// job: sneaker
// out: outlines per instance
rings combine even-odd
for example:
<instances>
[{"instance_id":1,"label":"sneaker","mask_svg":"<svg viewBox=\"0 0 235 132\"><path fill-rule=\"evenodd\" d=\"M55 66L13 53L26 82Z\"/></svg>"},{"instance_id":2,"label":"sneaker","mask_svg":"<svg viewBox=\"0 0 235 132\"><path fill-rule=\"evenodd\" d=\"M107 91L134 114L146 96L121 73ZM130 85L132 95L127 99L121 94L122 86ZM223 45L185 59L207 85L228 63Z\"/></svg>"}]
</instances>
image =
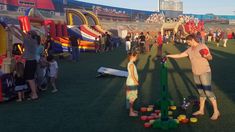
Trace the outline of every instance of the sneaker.
<instances>
[{"instance_id":1,"label":"sneaker","mask_svg":"<svg viewBox=\"0 0 235 132\"><path fill-rule=\"evenodd\" d=\"M22 102L22 99L17 99L16 102Z\"/></svg>"},{"instance_id":2,"label":"sneaker","mask_svg":"<svg viewBox=\"0 0 235 132\"><path fill-rule=\"evenodd\" d=\"M54 89L50 92L55 93L59 90L58 89Z\"/></svg>"},{"instance_id":3,"label":"sneaker","mask_svg":"<svg viewBox=\"0 0 235 132\"><path fill-rule=\"evenodd\" d=\"M39 90L44 91L48 90L47 89L47 85L46 87L39 87Z\"/></svg>"}]
</instances>

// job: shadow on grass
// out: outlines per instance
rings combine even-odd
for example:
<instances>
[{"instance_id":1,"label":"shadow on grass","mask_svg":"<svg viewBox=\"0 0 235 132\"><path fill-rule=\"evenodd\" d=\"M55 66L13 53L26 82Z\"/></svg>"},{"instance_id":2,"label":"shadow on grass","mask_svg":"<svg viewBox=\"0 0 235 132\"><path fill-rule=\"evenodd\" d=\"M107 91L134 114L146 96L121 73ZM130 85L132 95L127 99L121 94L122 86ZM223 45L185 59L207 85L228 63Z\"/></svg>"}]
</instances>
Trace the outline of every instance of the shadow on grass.
<instances>
[{"instance_id":1,"label":"shadow on grass","mask_svg":"<svg viewBox=\"0 0 235 132\"><path fill-rule=\"evenodd\" d=\"M191 72L191 70L186 70L188 69L185 70L181 69L179 65L177 64L175 60L171 59L170 60L170 61L172 64L174 68L174 70L168 70L168 76L169 74L171 79L170 79L173 83L174 87L176 90L178 96L180 100L181 103L182 101L185 96L186 95L183 95L180 91L182 90L182 88L180 88L179 89L179 84L177 83L179 80L179 78L175 77L174 74L177 73L180 77L184 84L183 87L184 87L183 89L189 91L188 92L190 97L194 95L192 91L192 90L196 88L193 82L190 78L186 76L186 73ZM180 86L180 87L182 87L182 85Z\"/></svg>"}]
</instances>

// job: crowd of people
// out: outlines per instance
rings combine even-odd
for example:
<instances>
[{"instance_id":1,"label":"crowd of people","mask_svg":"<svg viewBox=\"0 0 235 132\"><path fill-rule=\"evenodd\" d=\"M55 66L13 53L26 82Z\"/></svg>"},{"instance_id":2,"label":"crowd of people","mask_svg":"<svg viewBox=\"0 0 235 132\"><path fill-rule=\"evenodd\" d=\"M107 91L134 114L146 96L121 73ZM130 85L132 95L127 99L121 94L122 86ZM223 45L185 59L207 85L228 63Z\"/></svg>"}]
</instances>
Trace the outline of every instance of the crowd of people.
<instances>
[{"instance_id":1,"label":"crowd of people","mask_svg":"<svg viewBox=\"0 0 235 132\"><path fill-rule=\"evenodd\" d=\"M221 46L223 47L227 47L227 43L229 38L228 37L229 32L227 30L223 30L219 29L220 30L211 31L213 30L206 31L204 30L200 31L196 31L193 33L191 34L195 34L196 38L199 42L200 43L209 43L214 42L218 48L219 47ZM164 43L168 44L169 42L182 43L186 43L185 36L186 38L187 34L184 34L183 31L179 31L176 33L175 34L171 31L166 31L163 36L163 39ZM231 35L230 39L235 39L234 32L233 32L229 35Z\"/></svg>"},{"instance_id":2,"label":"crowd of people","mask_svg":"<svg viewBox=\"0 0 235 132\"><path fill-rule=\"evenodd\" d=\"M219 46L226 47L227 47L228 37L229 32L226 30L218 29L213 31L214 30L204 31L206 30L199 31L195 31L194 34L195 34L197 39L199 42L200 43L207 43L214 42L218 48ZM234 36L234 32L232 32L231 35L230 39L234 39L235 38ZM185 41L183 42L182 38L179 42L184 43L185 43ZM175 37L178 38L180 37Z\"/></svg>"},{"instance_id":3,"label":"crowd of people","mask_svg":"<svg viewBox=\"0 0 235 132\"><path fill-rule=\"evenodd\" d=\"M165 18L164 14L160 14L154 13L156 14L152 14L144 21L147 23L157 23L161 24L165 22Z\"/></svg>"},{"instance_id":4,"label":"crowd of people","mask_svg":"<svg viewBox=\"0 0 235 132\"><path fill-rule=\"evenodd\" d=\"M46 38L39 36L37 32L33 30L25 33L20 30L19 29L20 33L16 32L13 28L19 28L15 26L10 27L10 29L13 34L22 40L23 44L24 51L22 57L23 59L17 62L15 67L14 74L16 88L15 86L15 92L18 93L18 97L17 101L23 101L25 97L23 93L30 91L29 98L27 99L35 100L39 98L38 93L39 91L43 91L47 90L47 88L51 86L52 90L51 93L56 93L58 90L56 85L56 81L58 77L58 64L54 56L55 53L53 49L53 42L49 34ZM97 37L94 42L95 46L95 52L98 53L111 51L115 48L120 46L121 42L120 38L111 36L107 31L101 36ZM80 51L79 47L81 40L72 34L69 38L70 41L69 52L71 55L70 59L74 62L79 62L79 57Z\"/></svg>"},{"instance_id":5,"label":"crowd of people","mask_svg":"<svg viewBox=\"0 0 235 132\"><path fill-rule=\"evenodd\" d=\"M17 32L12 28L17 28L16 26L12 26L8 29L16 36L21 39L23 43L24 51L22 55L22 59L17 61L15 67L15 69L13 73L15 85L15 91L18 95L18 97L17 101L20 102L26 99L25 94L30 92L30 94L27 94L28 99L33 100L37 100L39 97L38 92L46 90L51 86L52 91L50 92L55 93L58 91L56 84L56 80L58 76L58 64L56 60L54 58L52 52L51 43L51 39L49 35L47 39L40 37L37 32L32 30L26 33L20 30Z\"/></svg>"},{"instance_id":6,"label":"crowd of people","mask_svg":"<svg viewBox=\"0 0 235 132\"><path fill-rule=\"evenodd\" d=\"M192 22L196 23L196 26L199 22L199 19L192 16L183 15L179 15L178 18L168 18L164 16L166 15L162 14L154 13L155 14L151 14L145 21L147 23L157 23L161 24L165 22L169 22L167 23L173 22L177 22L186 23L190 21L194 21Z\"/></svg>"},{"instance_id":7,"label":"crowd of people","mask_svg":"<svg viewBox=\"0 0 235 132\"><path fill-rule=\"evenodd\" d=\"M115 37L110 34L111 33L106 32L100 36L96 37L98 38L95 38L94 44L95 42L95 52L98 53L106 52L114 50L114 48L120 47L119 46L121 43L121 41L119 37Z\"/></svg>"},{"instance_id":8,"label":"crowd of people","mask_svg":"<svg viewBox=\"0 0 235 132\"><path fill-rule=\"evenodd\" d=\"M179 15L178 17L178 21L182 23L186 23L190 21L192 21L197 25L199 23L199 19L192 16L183 15Z\"/></svg>"},{"instance_id":9,"label":"crowd of people","mask_svg":"<svg viewBox=\"0 0 235 132\"><path fill-rule=\"evenodd\" d=\"M14 25L9 26L9 30L18 38L24 43L20 44L24 50L22 53L21 59L17 60L13 73L15 85L15 91L18 95L17 102L21 102L26 98L32 100L37 100L39 97L39 92L47 90L50 86L52 94L58 91L56 84L57 77L58 79L59 68L58 64L55 58L54 42L49 34L46 38L44 36L40 36L36 31L32 30L26 33L21 30L18 32L14 29L16 28L20 29ZM118 37L114 37L109 33L107 32L98 37L94 40L95 48L95 53L107 52L112 50L117 47L121 44L121 39ZM69 58L74 62L79 62L79 57L80 51L79 47L81 40L72 34L69 38L70 42L68 50L70 54L71 54Z\"/></svg>"},{"instance_id":10,"label":"crowd of people","mask_svg":"<svg viewBox=\"0 0 235 132\"><path fill-rule=\"evenodd\" d=\"M125 12L125 11L118 10L120 11L118 11L115 9L104 8L97 6L95 8L94 6L93 13L94 11L97 15L101 15L114 16L121 16L128 17L128 16Z\"/></svg>"},{"instance_id":11,"label":"crowd of people","mask_svg":"<svg viewBox=\"0 0 235 132\"><path fill-rule=\"evenodd\" d=\"M126 43L125 44L127 54L130 53L132 53L134 51L141 54L150 52L152 46L157 46L158 48L158 53L155 58L156 59L160 58L162 53L163 38L161 32L157 32L159 33L154 37L148 32L147 31L145 35L142 31L140 34L136 33L137 34L130 33L129 32L125 38Z\"/></svg>"},{"instance_id":12,"label":"crowd of people","mask_svg":"<svg viewBox=\"0 0 235 132\"><path fill-rule=\"evenodd\" d=\"M205 38L206 36L205 40L206 38L207 42L215 42L217 47L219 47L221 44L222 42L222 47L227 47L228 35L228 31L219 29L218 29L214 31L210 30L207 32ZM235 36L233 31L231 35L232 40L233 39L235 39Z\"/></svg>"}]
</instances>

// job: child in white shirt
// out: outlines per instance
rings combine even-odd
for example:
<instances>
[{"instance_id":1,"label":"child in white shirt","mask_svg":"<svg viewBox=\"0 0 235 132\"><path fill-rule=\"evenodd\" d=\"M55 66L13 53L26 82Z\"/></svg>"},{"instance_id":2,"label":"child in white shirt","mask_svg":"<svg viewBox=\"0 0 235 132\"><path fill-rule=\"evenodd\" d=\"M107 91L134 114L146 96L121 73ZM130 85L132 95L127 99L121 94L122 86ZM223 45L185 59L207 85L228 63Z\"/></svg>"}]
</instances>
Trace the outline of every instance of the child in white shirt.
<instances>
[{"instance_id":1,"label":"child in white shirt","mask_svg":"<svg viewBox=\"0 0 235 132\"><path fill-rule=\"evenodd\" d=\"M49 55L47 58L47 60L49 63L49 71L48 75L50 78L50 82L53 88L52 93L54 93L58 91L57 87L56 89L56 83L55 85L58 74L58 65L56 61L53 56Z\"/></svg>"}]
</instances>

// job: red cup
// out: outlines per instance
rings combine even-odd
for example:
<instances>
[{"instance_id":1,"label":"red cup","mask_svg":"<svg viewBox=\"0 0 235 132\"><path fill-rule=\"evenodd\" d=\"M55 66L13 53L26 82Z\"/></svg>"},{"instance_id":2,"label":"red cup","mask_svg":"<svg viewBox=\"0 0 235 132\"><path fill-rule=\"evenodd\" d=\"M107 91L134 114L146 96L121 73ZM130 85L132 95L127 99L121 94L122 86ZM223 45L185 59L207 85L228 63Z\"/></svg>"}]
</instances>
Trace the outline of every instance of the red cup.
<instances>
[{"instance_id":1,"label":"red cup","mask_svg":"<svg viewBox=\"0 0 235 132\"><path fill-rule=\"evenodd\" d=\"M186 124L189 122L189 119L186 118L186 119L181 120L181 123Z\"/></svg>"},{"instance_id":2,"label":"red cup","mask_svg":"<svg viewBox=\"0 0 235 132\"><path fill-rule=\"evenodd\" d=\"M208 55L209 51L206 49L202 49L199 51L201 55Z\"/></svg>"},{"instance_id":3,"label":"red cup","mask_svg":"<svg viewBox=\"0 0 235 132\"><path fill-rule=\"evenodd\" d=\"M144 127L147 128L151 127L151 124L150 123L146 123L145 122Z\"/></svg>"},{"instance_id":4,"label":"red cup","mask_svg":"<svg viewBox=\"0 0 235 132\"><path fill-rule=\"evenodd\" d=\"M141 116L141 120L146 121L148 118L148 116Z\"/></svg>"}]
</instances>

